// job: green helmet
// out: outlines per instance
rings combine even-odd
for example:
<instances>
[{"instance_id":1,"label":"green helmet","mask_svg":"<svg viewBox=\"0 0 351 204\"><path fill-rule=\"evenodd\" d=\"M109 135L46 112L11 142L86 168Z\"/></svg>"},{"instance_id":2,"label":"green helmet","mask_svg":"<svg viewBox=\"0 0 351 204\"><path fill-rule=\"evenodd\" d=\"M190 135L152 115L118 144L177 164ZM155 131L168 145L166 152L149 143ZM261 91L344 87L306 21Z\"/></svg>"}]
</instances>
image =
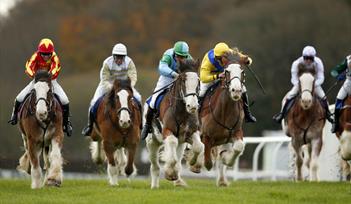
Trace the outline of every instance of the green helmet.
<instances>
[{"instance_id":1,"label":"green helmet","mask_svg":"<svg viewBox=\"0 0 351 204\"><path fill-rule=\"evenodd\" d=\"M186 57L189 55L189 47L187 43L183 41L179 41L174 44L174 48L173 49L175 54Z\"/></svg>"}]
</instances>

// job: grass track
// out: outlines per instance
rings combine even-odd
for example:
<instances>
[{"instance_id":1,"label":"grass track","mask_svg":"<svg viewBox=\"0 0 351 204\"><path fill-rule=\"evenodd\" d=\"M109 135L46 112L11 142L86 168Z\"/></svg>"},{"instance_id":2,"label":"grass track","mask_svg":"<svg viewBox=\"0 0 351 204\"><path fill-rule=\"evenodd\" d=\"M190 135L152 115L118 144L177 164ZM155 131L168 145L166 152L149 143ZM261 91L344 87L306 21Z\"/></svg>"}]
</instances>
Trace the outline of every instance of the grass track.
<instances>
[{"instance_id":1,"label":"grass track","mask_svg":"<svg viewBox=\"0 0 351 204\"><path fill-rule=\"evenodd\" d=\"M45 188L37 190L30 190L30 180L8 180L0 179L0 203L24 203L28 204L35 203L107 203L121 203L126 204L130 203L143 204L149 203L162 204L179 203L183 204L187 203L196 204L214 204L218 203L222 204L237 203L304 203L309 204L316 203L320 204L327 203L337 203L339 204L351 202L351 184L344 182L329 182L313 183L305 182L295 183L286 181L282 182L262 182L242 181L232 182L229 188L217 188L213 180L187 180L189 187L185 188L173 187L172 183L164 180L160 182L160 189L156 190L149 189L149 180L143 180L135 179L130 183L124 179L120 180L118 187L110 187L105 180L65 180L61 188Z\"/></svg>"}]
</instances>

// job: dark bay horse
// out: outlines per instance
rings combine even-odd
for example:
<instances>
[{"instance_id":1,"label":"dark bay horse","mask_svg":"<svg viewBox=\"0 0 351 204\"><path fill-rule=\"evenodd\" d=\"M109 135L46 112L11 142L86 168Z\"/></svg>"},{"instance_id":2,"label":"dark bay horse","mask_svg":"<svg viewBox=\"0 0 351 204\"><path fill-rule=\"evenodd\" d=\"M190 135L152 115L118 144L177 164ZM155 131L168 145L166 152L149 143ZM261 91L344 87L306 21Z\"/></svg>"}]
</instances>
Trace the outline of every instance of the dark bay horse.
<instances>
[{"instance_id":1,"label":"dark bay horse","mask_svg":"<svg viewBox=\"0 0 351 204\"><path fill-rule=\"evenodd\" d=\"M19 124L24 144L25 152L19 161L19 165L16 169L26 172L31 175L32 182L30 186L34 189L42 187L41 180L42 174L42 170L40 166L40 156L43 151L44 165L46 172L43 184L50 186L60 186L63 178L62 171L62 165L63 161L61 153L64 136L62 126L62 110L60 104L55 98L52 90L51 75L46 71L40 71L42 70L36 72L34 82L34 88L22 105L20 113L20 120Z\"/></svg>"},{"instance_id":2,"label":"dark bay horse","mask_svg":"<svg viewBox=\"0 0 351 204\"><path fill-rule=\"evenodd\" d=\"M286 135L292 138L291 144L294 149L295 157L295 180L303 180L302 168L304 162L309 169L309 177L310 181L319 181L318 172L318 159L322 146L322 134L325 123L325 111L320 102L320 101L314 92L314 83L315 81L314 72L308 73L310 72L299 71L299 78L300 90L296 100L286 117L286 120L283 120L282 125ZM305 147L308 151L302 151Z\"/></svg>"},{"instance_id":3,"label":"dark bay horse","mask_svg":"<svg viewBox=\"0 0 351 204\"><path fill-rule=\"evenodd\" d=\"M212 168L213 164L211 153L218 152L217 158L219 166L218 171L217 186L226 186L229 184L226 178L225 174L227 166L233 166L236 159L244 149L243 136L243 123L244 119L243 104L241 97L243 90L243 70L241 69L241 65L232 63L224 70L225 77L221 78L217 85L212 92L207 94L204 100L200 114L201 126L201 136L202 140L205 145L204 158L204 165L209 170ZM199 162L194 166L202 166L200 159Z\"/></svg>"},{"instance_id":4,"label":"dark bay horse","mask_svg":"<svg viewBox=\"0 0 351 204\"><path fill-rule=\"evenodd\" d=\"M96 120L91 137L91 151L93 160L98 163L104 161L104 157L107 156L107 170L110 186L118 185L118 175L125 173L128 177L135 171L134 162L134 158L140 139L141 112L137 103L133 98L133 92L130 79L124 80L115 79L112 90L106 95L104 97L98 108Z\"/></svg>"},{"instance_id":5,"label":"dark bay horse","mask_svg":"<svg viewBox=\"0 0 351 204\"><path fill-rule=\"evenodd\" d=\"M336 135L340 142L340 154L342 159L342 163L343 175L344 177L350 180L351 170L350 172L351 158L351 96L348 96L344 103L344 105L341 110L339 120L339 128L336 133Z\"/></svg>"},{"instance_id":6,"label":"dark bay horse","mask_svg":"<svg viewBox=\"0 0 351 204\"><path fill-rule=\"evenodd\" d=\"M162 101L160 105L160 111L158 119L153 121L153 134L149 134L146 140L147 147L149 152L149 157L151 164L150 169L152 181L151 182L151 188L159 188L159 182L160 167L159 162L159 151L162 145L164 147L164 151L162 153L162 157L164 162L165 178L168 180L174 181L174 185L183 186L187 184L180 178L181 164L186 143L191 144L194 154L194 158L202 152L205 146L200 141L198 114L198 94L199 78L197 73L197 69L200 63L193 60L185 60L185 62L180 62L178 69L179 75ZM160 133L156 124L158 120L162 129ZM148 108L146 103L144 108Z\"/></svg>"}]
</instances>

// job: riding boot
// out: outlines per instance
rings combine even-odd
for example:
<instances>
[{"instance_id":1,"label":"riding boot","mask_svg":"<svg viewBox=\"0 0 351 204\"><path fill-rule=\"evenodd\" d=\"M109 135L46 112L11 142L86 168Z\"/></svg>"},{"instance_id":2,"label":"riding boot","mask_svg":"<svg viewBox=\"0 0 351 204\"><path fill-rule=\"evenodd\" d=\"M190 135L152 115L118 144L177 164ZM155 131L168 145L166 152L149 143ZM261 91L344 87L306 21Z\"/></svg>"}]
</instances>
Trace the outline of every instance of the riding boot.
<instances>
[{"instance_id":1,"label":"riding boot","mask_svg":"<svg viewBox=\"0 0 351 204\"><path fill-rule=\"evenodd\" d=\"M245 116L245 122L250 123L252 123L256 122L256 118L252 115L249 109L248 96L246 92L242 94L242 98L244 103L243 104Z\"/></svg>"},{"instance_id":2,"label":"riding boot","mask_svg":"<svg viewBox=\"0 0 351 204\"><path fill-rule=\"evenodd\" d=\"M199 106L198 110L200 113L202 106L203 102L205 97L203 96L199 96L198 98Z\"/></svg>"},{"instance_id":3,"label":"riding boot","mask_svg":"<svg viewBox=\"0 0 351 204\"><path fill-rule=\"evenodd\" d=\"M86 136L90 136L93 129L94 117L91 111L89 111L88 123L86 127L84 127L84 129L82 131L82 135Z\"/></svg>"},{"instance_id":4,"label":"riding boot","mask_svg":"<svg viewBox=\"0 0 351 204\"><path fill-rule=\"evenodd\" d=\"M18 120L18 115L17 117L19 109L19 108L21 104L21 102L20 102L16 100L15 99L13 111L11 117L11 119L7 122L12 125L16 125Z\"/></svg>"},{"instance_id":5,"label":"riding boot","mask_svg":"<svg viewBox=\"0 0 351 204\"><path fill-rule=\"evenodd\" d=\"M287 99L284 104L283 108L281 112L273 116L273 120L278 123L282 123L281 122L285 117L289 110L293 104L292 102L294 101L294 97L290 99Z\"/></svg>"},{"instance_id":6,"label":"riding boot","mask_svg":"<svg viewBox=\"0 0 351 204\"><path fill-rule=\"evenodd\" d=\"M149 106L146 114L146 120L143 128L141 134L141 138L144 140L147 136L148 134L152 132L152 121L154 117L155 111L155 110L150 107Z\"/></svg>"},{"instance_id":7,"label":"riding boot","mask_svg":"<svg viewBox=\"0 0 351 204\"><path fill-rule=\"evenodd\" d=\"M67 136L71 136L72 134L72 125L69 119L70 115L69 108L69 104L65 104L67 105L62 105L63 111L63 131L66 132Z\"/></svg>"},{"instance_id":8,"label":"riding boot","mask_svg":"<svg viewBox=\"0 0 351 204\"><path fill-rule=\"evenodd\" d=\"M321 99L322 107L325 109L326 113L326 118L330 123L334 123L334 118L333 120L332 115L329 109L328 101L327 100L325 96L324 99Z\"/></svg>"},{"instance_id":9,"label":"riding boot","mask_svg":"<svg viewBox=\"0 0 351 204\"><path fill-rule=\"evenodd\" d=\"M339 99L336 99L334 114L334 122L332 126L331 132L333 133L337 133L335 132L338 131L339 127L339 121L340 111L343 105L343 100Z\"/></svg>"}]
</instances>

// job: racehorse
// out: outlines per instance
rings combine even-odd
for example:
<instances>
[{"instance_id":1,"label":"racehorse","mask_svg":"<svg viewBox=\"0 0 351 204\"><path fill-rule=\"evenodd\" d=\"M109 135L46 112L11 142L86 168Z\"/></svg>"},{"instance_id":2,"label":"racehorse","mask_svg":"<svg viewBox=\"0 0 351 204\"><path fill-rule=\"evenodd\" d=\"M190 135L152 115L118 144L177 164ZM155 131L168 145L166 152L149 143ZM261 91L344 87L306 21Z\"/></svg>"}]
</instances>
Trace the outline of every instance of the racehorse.
<instances>
[{"instance_id":1,"label":"racehorse","mask_svg":"<svg viewBox=\"0 0 351 204\"><path fill-rule=\"evenodd\" d=\"M200 112L201 128L201 136L202 140L205 145L204 158L204 165L209 171L213 165L212 156L218 160L218 171L217 186L228 186L229 184L225 175L227 166L233 166L236 159L244 149L243 136L243 123L244 119L243 102L241 98L243 90L243 71L240 64L235 64L234 56L228 55L230 62L224 71L224 75L210 90L206 95L203 102L203 106ZM202 166L200 158L197 163L193 167L194 170ZM216 155L212 155L213 152L219 153Z\"/></svg>"},{"instance_id":2,"label":"racehorse","mask_svg":"<svg viewBox=\"0 0 351 204\"><path fill-rule=\"evenodd\" d=\"M109 93L105 95L98 107L97 111L97 115L94 123L94 127L91 136L91 150L93 161L97 163L100 163L104 161L105 155L107 158L107 171L110 185L114 186L118 184L118 175L122 175L125 173L128 177L135 171L134 162L135 153L140 140L140 134L141 114L140 109L137 103L133 98L133 91L129 77L127 80L122 80L116 79L113 84L113 88Z\"/></svg>"},{"instance_id":3,"label":"racehorse","mask_svg":"<svg viewBox=\"0 0 351 204\"><path fill-rule=\"evenodd\" d=\"M64 135L62 125L63 122L61 106L59 102L54 96L52 89L51 76L47 71L38 70L35 75L34 84L33 89L22 105L20 113L20 120L19 124L24 144L25 152L19 161L19 165L16 169L26 172L31 175L31 188L36 189L42 187L41 179L42 175L42 170L40 166L40 158L41 152L43 152L44 168L46 170L44 184L51 186L60 186L63 178L62 171L62 165L63 161L61 153Z\"/></svg>"},{"instance_id":4,"label":"racehorse","mask_svg":"<svg viewBox=\"0 0 351 204\"><path fill-rule=\"evenodd\" d=\"M185 186L187 185L184 180L180 177L181 163L186 143L191 144L194 155L193 160L203 151L204 146L201 142L199 131L198 110L198 94L199 78L197 73L197 69L200 63L189 59L179 63L178 69L179 75L173 83L169 90L165 95L160 105L159 115L158 119L153 119L153 133L148 135L146 139L146 143L149 154L149 158L151 163L150 170L152 180L151 183L151 188L159 188L159 182L160 167L159 160L159 151L162 145L165 149L162 153L162 157L165 162L164 167L165 173L165 177L167 180L174 181L174 185L179 186ZM146 103L143 110L147 110L147 104Z\"/></svg>"},{"instance_id":5,"label":"racehorse","mask_svg":"<svg viewBox=\"0 0 351 204\"><path fill-rule=\"evenodd\" d=\"M322 106L319 99L314 92L315 74L314 70L308 72L301 67L299 67L299 94L286 117L282 122L282 126L287 136L291 137L291 143L294 150L295 162L295 180L302 180L302 166L305 161L306 168L309 168L309 177L310 181L319 181L318 172L318 159L322 146L322 134L325 123L325 111ZM308 151L302 151L305 147Z\"/></svg>"},{"instance_id":6,"label":"racehorse","mask_svg":"<svg viewBox=\"0 0 351 204\"><path fill-rule=\"evenodd\" d=\"M339 125L340 123L338 130L336 131L336 135L340 142L340 154L343 160L342 161L343 176L350 180L351 170L350 172L351 152L351 96L348 96L344 103L344 105L342 108L339 119Z\"/></svg>"}]
</instances>

